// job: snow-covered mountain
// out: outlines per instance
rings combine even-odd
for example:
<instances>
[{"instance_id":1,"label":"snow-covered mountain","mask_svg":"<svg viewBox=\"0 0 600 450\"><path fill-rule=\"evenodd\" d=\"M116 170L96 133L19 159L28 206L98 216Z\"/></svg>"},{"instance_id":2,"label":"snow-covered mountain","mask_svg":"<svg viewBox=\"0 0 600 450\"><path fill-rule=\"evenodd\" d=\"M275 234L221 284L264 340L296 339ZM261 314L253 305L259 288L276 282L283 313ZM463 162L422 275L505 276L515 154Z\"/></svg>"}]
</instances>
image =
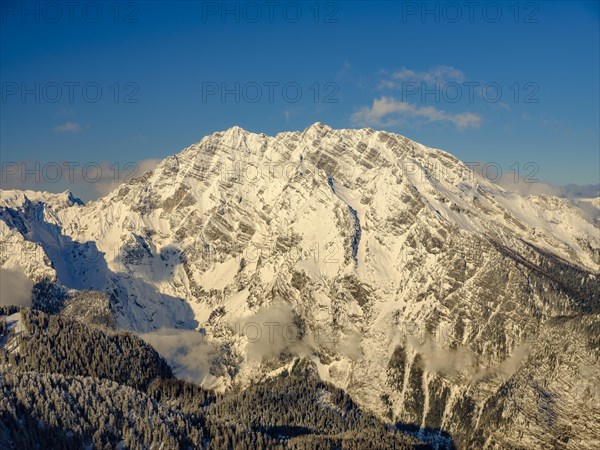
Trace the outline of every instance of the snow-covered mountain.
<instances>
[{"instance_id":1,"label":"snow-covered mountain","mask_svg":"<svg viewBox=\"0 0 600 450\"><path fill-rule=\"evenodd\" d=\"M480 176L450 154L423 146L397 134L370 130L336 130L318 122L300 133L254 134L237 127L209 136L160 163L155 169L125 183L106 196L85 206L68 192L59 195L3 190L0 205L1 268L22 270L39 285L34 302L43 302L51 290L55 306L85 289L107 293L117 326L156 337L162 328L196 331L208 345L195 360L204 382L224 389L280 371L299 355L313 360L321 378L347 390L364 406L389 420L450 432L459 446L532 446L554 443L565 448L594 448L600 445L600 380L598 335L600 247L599 223L565 200L550 196L523 197L507 191Z\"/></svg>"}]
</instances>

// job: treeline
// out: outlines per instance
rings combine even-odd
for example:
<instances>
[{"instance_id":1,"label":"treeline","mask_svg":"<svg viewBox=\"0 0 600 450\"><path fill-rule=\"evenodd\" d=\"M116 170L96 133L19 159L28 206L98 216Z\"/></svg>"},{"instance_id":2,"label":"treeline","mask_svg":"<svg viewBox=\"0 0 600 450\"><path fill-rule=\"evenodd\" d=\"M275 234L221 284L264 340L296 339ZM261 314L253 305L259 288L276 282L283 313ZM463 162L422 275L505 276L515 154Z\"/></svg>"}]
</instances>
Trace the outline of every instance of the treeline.
<instances>
[{"instance_id":1,"label":"treeline","mask_svg":"<svg viewBox=\"0 0 600 450\"><path fill-rule=\"evenodd\" d=\"M92 444L94 449L112 449L120 445L126 449L171 448L202 448L204 436L202 430L193 426L182 413L164 406L135 389L106 380L78 377L66 377L62 375L28 372L13 372L0 369L0 390L2 394L0 401L0 449L81 449Z\"/></svg>"},{"instance_id":2,"label":"treeline","mask_svg":"<svg viewBox=\"0 0 600 450\"><path fill-rule=\"evenodd\" d=\"M147 449L151 448L236 450L253 449L388 449L423 448L424 444L414 438L389 429L374 416L361 410L345 392L319 380L314 365L305 359L279 376L251 386L244 391L219 394L173 377L171 369L152 347L130 333L117 333L59 316L22 308L19 320L8 328L4 319L9 315L19 312L18 308L1 308L0 317L0 448L79 449L89 447L96 449Z\"/></svg>"},{"instance_id":3,"label":"treeline","mask_svg":"<svg viewBox=\"0 0 600 450\"><path fill-rule=\"evenodd\" d=\"M388 432L382 434L380 429L365 429L367 430L354 431L336 435L310 435L292 439L289 443L289 448L296 450L330 450L334 449L355 450L422 450L432 448L418 439L396 432Z\"/></svg>"},{"instance_id":4,"label":"treeline","mask_svg":"<svg viewBox=\"0 0 600 450\"><path fill-rule=\"evenodd\" d=\"M18 334L14 337L19 352L0 351L0 364L5 363L24 371L33 371L43 373L58 373L68 376L82 376L100 379L107 379L145 391L153 380L161 378L173 378L172 372L166 361L150 346L141 339L129 333L119 333L109 334L101 329L55 315L48 315L40 311L24 308L21 312L22 323L26 331Z\"/></svg>"},{"instance_id":5,"label":"treeline","mask_svg":"<svg viewBox=\"0 0 600 450\"><path fill-rule=\"evenodd\" d=\"M374 416L362 411L345 392L321 381L293 375L284 375L249 387L240 393L227 395L218 402L211 405L207 410L208 417L224 421L236 421L246 424L253 429L260 429L268 433L271 428L285 430L286 426L301 427L307 431L302 434L315 433L336 434L354 430L383 427L380 421Z\"/></svg>"},{"instance_id":6,"label":"treeline","mask_svg":"<svg viewBox=\"0 0 600 450\"><path fill-rule=\"evenodd\" d=\"M159 379L153 382L149 387L147 391L148 395L160 402L185 413L195 413L207 406L215 402L220 396L213 391L204 389L199 386L189 382L172 378L174 379Z\"/></svg>"},{"instance_id":7,"label":"treeline","mask_svg":"<svg viewBox=\"0 0 600 450\"><path fill-rule=\"evenodd\" d=\"M239 393L230 393L209 406L206 412L209 423L228 423L235 422L245 424L253 431L275 439L284 437L283 448L296 449L398 449L429 448L426 444L412 437L390 429L373 415L362 410L344 391L307 374L303 371L293 369L291 373L286 372L275 378L253 385Z\"/></svg>"}]
</instances>

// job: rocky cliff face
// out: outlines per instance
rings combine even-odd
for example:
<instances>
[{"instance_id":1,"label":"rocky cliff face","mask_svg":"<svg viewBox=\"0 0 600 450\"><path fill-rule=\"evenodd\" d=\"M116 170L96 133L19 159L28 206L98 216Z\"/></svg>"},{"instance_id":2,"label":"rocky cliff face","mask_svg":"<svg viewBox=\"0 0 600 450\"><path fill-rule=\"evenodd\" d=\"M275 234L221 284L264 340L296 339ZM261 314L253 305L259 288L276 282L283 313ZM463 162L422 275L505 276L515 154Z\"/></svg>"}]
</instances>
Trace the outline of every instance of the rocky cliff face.
<instances>
[{"instance_id":1,"label":"rocky cliff face","mask_svg":"<svg viewBox=\"0 0 600 450\"><path fill-rule=\"evenodd\" d=\"M335 130L318 123L303 131L270 136L249 133L237 127L205 138L95 202L83 206L67 193L56 196L9 191L1 193L0 230L4 247L0 262L4 268L21 267L34 281L42 280L68 297L80 289L105 292L118 327L150 333L162 328L197 329L212 349L205 367L222 388L256 379L283 368L299 355L313 360L321 377L350 392L361 404L390 420L450 432L459 446L517 447L528 443L569 448L593 448L598 445L600 404L593 394L599 389L598 338L600 243L598 223L588 221L579 209L554 196L523 197L506 191L478 175L448 153L423 146L400 135L370 130Z\"/></svg>"}]
</instances>

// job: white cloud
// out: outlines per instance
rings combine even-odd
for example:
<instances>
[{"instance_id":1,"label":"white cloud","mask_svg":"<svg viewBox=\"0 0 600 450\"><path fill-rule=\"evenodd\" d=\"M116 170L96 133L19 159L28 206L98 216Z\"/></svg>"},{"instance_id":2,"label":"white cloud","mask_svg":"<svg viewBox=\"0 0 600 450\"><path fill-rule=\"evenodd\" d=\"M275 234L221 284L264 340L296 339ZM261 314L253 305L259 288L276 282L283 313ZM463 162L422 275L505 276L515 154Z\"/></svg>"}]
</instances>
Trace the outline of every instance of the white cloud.
<instances>
[{"instance_id":1,"label":"white cloud","mask_svg":"<svg viewBox=\"0 0 600 450\"><path fill-rule=\"evenodd\" d=\"M215 387L218 383L217 378L210 373L211 361L216 348L207 342L205 336L196 331L191 330L169 329L165 328L154 332L141 334L139 336L158 351L161 356L171 363L176 376L207 388Z\"/></svg>"},{"instance_id":2,"label":"white cloud","mask_svg":"<svg viewBox=\"0 0 600 450\"><path fill-rule=\"evenodd\" d=\"M524 196L548 195L562 198L578 208L585 219L592 223L600 221L600 209L592 200L600 197L600 186L596 184L582 185L571 184L564 186L560 186L541 181L529 182L523 179L515 180L513 175L509 174L503 174L499 180L494 180L494 182L509 191L517 193Z\"/></svg>"},{"instance_id":3,"label":"white cloud","mask_svg":"<svg viewBox=\"0 0 600 450\"><path fill-rule=\"evenodd\" d=\"M282 301L278 301L274 303L260 308L255 315L235 318L230 325L234 331L248 340L246 348L248 360L253 361L260 361L265 357L276 356L286 349L296 355L302 356L308 354L307 345L300 337L298 328L294 321L295 313L290 305Z\"/></svg>"},{"instance_id":4,"label":"white cloud","mask_svg":"<svg viewBox=\"0 0 600 450\"><path fill-rule=\"evenodd\" d=\"M135 167L132 165L126 168L134 167L133 173L131 170L123 170L122 175L126 178L120 177L115 177L115 171L108 166L110 165L102 165L102 177L94 183L94 188L97 193L103 196L109 193L121 184L131 178L139 176L154 169L158 165L161 160L159 159L145 159L135 163Z\"/></svg>"},{"instance_id":5,"label":"white cloud","mask_svg":"<svg viewBox=\"0 0 600 450\"><path fill-rule=\"evenodd\" d=\"M466 112L467 113L453 114L449 114L447 118L451 122L459 129L474 128L479 128L481 121L482 120L480 116L474 113Z\"/></svg>"},{"instance_id":6,"label":"white cloud","mask_svg":"<svg viewBox=\"0 0 600 450\"><path fill-rule=\"evenodd\" d=\"M392 97L383 96L378 99L374 99L371 107L366 106L361 108L352 115L351 119L354 124L365 126L375 125L376 126L389 126L397 124L401 119L420 119L430 122L444 122L453 124L458 129L463 130L469 128L479 128L482 119L479 115L469 112L453 114L431 106L424 106L420 107L413 103L398 100Z\"/></svg>"},{"instance_id":7,"label":"white cloud","mask_svg":"<svg viewBox=\"0 0 600 450\"><path fill-rule=\"evenodd\" d=\"M31 306L33 282L20 271L16 270L0 268L0 305Z\"/></svg>"},{"instance_id":8,"label":"white cloud","mask_svg":"<svg viewBox=\"0 0 600 450\"><path fill-rule=\"evenodd\" d=\"M78 123L69 121L61 125L55 127L54 130L55 132L66 133L76 133L81 131L82 129L81 125Z\"/></svg>"},{"instance_id":9,"label":"white cloud","mask_svg":"<svg viewBox=\"0 0 600 450\"><path fill-rule=\"evenodd\" d=\"M533 195L550 195L566 199L570 201L575 201L579 199L592 199L600 197L600 185L596 184L579 185L577 184L570 184L563 186L525 177L516 178L513 173L504 173L499 177L495 177L496 173L491 173L489 179L509 191L517 193L524 196ZM469 167L480 175L486 177L482 169L486 163L472 165Z\"/></svg>"},{"instance_id":10,"label":"white cloud","mask_svg":"<svg viewBox=\"0 0 600 450\"><path fill-rule=\"evenodd\" d=\"M600 200L600 184L588 184L584 185L574 184L570 184L562 186L539 180L532 177L524 176L516 177L514 172L508 171L503 173L501 167L499 176L497 170L492 170L487 174L485 168L497 163L471 162L468 167L479 175L500 186L508 191L516 193L522 196L554 196L563 199L580 210L581 214L584 218L592 223L600 221ZM523 168L528 170L527 166Z\"/></svg>"},{"instance_id":11,"label":"white cloud","mask_svg":"<svg viewBox=\"0 0 600 450\"><path fill-rule=\"evenodd\" d=\"M517 370L523 361L528 357L531 344L532 343L526 342L519 345L514 348L512 354L500 364L500 372L509 377L513 375Z\"/></svg>"},{"instance_id":12,"label":"white cloud","mask_svg":"<svg viewBox=\"0 0 600 450\"><path fill-rule=\"evenodd\" d=\"M349 333L344 334L338 343L338 352L344 355L353 360L359 360L363 356L362 349L362 337L359 332L353 331L347 332Z\"/></svg>"},{"instance_id":13,"label":"white cloud","mask_svg":"<svg viewBox=\"0 0 600 450\"><path fill-rule=\"evenodd\" d=\"M527 180L521 179L516 180L513 174L502 174L501 178L492 181L509 191L517 193L524 196L535 195L549 195L563 197L564 195L564 188L540 181L528 182Z\"/></svg>"}]
</instances>

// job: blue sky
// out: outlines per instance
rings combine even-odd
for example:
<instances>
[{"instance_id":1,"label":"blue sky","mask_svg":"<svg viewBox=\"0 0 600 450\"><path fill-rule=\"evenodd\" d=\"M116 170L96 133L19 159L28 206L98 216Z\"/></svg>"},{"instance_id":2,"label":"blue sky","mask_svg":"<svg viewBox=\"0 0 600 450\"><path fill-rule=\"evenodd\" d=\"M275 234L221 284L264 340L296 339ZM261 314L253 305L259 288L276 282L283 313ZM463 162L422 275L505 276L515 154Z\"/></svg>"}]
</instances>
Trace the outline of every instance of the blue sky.
<instances>
[{"instance_id":1,"label":"blue sky","mask_svg":"<svg viewBox=\"0 0 600 450\"><path fill-rule=\"evenodd\" d=\"M270 8L269 2L122 2L116 11L114 2L81 2L70 8L67 2L3 2L0 20L2 97L0 127L1 160L4 170L14 170L14 163L78 162L80 166L94 161L104 166L165 157L213 132L237 125L249 130L271 134L288 130L301 130L318 120L337 128L373 127L397 132L432 147L446 149L464 161L497 162L503 170L533 162L538 166L535 178L555 184L597 184L600 176L600 47L598 2L520 2L480 2L472 8L468 2L279 2ZM49 190L63 190L65 174L58 183L43 186Z\"/></svg>"}]
</instances>

